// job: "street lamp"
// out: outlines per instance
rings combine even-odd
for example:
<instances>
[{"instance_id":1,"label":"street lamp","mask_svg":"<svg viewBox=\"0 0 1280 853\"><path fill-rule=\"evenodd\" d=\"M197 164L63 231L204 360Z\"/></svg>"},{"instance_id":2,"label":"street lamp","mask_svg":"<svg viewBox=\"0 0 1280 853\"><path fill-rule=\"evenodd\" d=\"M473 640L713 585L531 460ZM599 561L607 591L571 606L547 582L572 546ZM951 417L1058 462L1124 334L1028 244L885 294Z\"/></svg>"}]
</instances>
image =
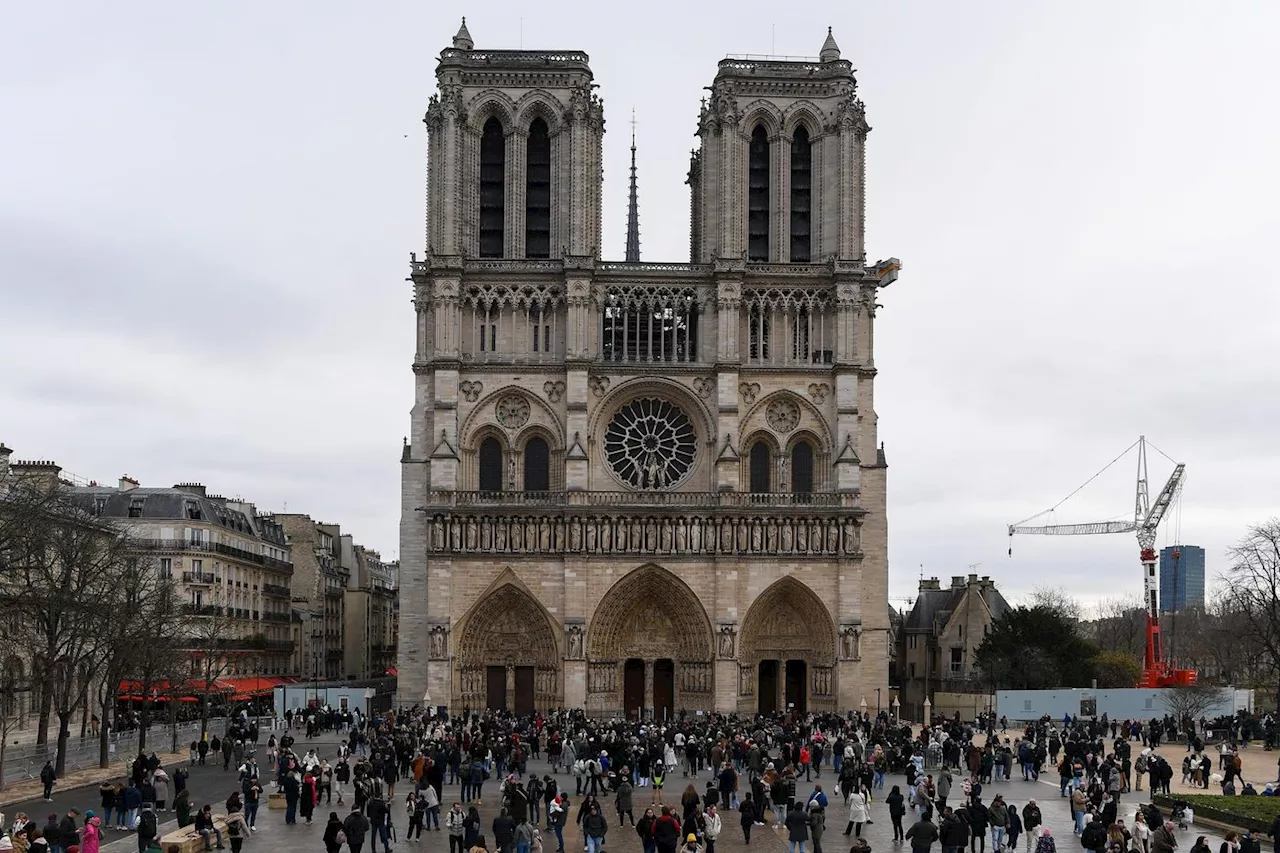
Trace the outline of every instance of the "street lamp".
<instances>
[{"instance_id":1,"label":"street lamp","mask_svg":"<svg viewBox=\"0 0 1280 853\"><path fill-rule=\"evenodd\" d=\"M899 718L900 700L896 694L891 704L894 721L896 724Z\"/></svg>"},{"instance_id":2,"label":"street lamp","mask_svg":"<svg viewBox=\"0 0 1280 853\"><path fill-rule=\"evenodd\" d=\"M882 688L878 687L875 689L876 695L876 699L877 719L881 711L881 692Z\"/></svg>"}]
</instances>

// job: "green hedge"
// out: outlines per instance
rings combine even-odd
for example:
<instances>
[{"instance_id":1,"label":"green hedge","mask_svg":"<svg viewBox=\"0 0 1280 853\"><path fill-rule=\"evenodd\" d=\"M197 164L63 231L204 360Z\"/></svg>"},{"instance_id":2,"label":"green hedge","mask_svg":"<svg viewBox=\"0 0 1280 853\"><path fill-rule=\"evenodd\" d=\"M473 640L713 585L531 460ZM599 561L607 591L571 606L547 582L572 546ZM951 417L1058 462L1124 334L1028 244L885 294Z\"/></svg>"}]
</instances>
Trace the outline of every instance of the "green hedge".
<instances>
[{"instance_id":1,"label":"green hedge","mask_svg":"<svg viewBox=\"0 0 1280 853\"><path fill-rule=\"evenodd\" d=\"M1266 833L1277 816L1280 816L1280 797L1204 795L1182 795L1174 797L1159 795L1151 799L1168 815L1174 801L1186 801L1194 811L1196 818L1203 818L1258 833Z\"/></svg>"}]
</instances>

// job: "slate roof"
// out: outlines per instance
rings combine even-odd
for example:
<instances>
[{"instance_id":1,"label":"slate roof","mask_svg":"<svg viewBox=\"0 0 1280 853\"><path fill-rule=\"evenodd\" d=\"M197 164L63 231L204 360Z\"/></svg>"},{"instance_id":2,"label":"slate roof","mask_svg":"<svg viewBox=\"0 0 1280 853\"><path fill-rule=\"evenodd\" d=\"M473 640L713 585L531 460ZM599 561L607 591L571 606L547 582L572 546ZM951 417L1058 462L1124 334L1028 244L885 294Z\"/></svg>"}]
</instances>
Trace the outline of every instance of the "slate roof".
<instances>
[{"instance_id":1,"label":"slate roof","mask_svg":"<svg viewBox=\"0 0 1280 853\"><path fill-rule=\"evenodd\" d=\"M903 631L915 633L928 633L933 631L935 624L944 625L952 613L963 601L965 593L972 587L973 592L981 597L991 612L993 619L997 619L1010 608L1000 592L992 585L981 588L976 583L971 586L919 591L912 610L908 613L904 622Z\"/></svg>"},{"instance_id":2,"label":"slate roof","mask_svg":"<svg viewBox=\"0 0 1280 853\"><path fill-rule=\"evenodd\" d=\"M283 530L279 525L269 519L254 517L228 505L225 498L204 495L176 488L149 488L139 487L126 491L104 486L73 487L69 492L70 499L86 510L107 518L178 521L200 521L217 525L282 547L287 545ZM129 512L136 507L136 514Z\"/></svg>"}]
</instances>

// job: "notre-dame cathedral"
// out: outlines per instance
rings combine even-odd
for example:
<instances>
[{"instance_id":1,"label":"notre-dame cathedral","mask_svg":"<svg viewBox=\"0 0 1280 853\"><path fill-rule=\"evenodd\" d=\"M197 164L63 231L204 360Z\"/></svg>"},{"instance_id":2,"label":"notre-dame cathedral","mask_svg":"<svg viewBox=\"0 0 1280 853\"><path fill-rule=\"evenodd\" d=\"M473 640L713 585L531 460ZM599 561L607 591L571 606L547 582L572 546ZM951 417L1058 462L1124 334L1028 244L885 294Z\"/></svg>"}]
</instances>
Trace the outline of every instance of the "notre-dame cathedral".
<instances>
[{"instance_id":1,"label":"notre-dame cathedral","mask_svg":"<svg viewBox=\"0 0 1280 853\"><path fill-rule=\"evenodd\" d=\"M897 259L868 264L864 250L866 117L851 65L829 32L817 58L730 57L719 62L697 121L698 148L690 161L690 258L684 262L640 261L633 143L630 210L624 260L602 259L602 107L585 52L477 49L464 23L437 63L438 92L428 102L427 252L410 263L417 323L411 434L403 450L399 701L465 710L574 708L662 718L685 711L849 710L888 684L886 464L874 413L874 326L879 291L897 277Z\"/></svg>"}]
</instances>

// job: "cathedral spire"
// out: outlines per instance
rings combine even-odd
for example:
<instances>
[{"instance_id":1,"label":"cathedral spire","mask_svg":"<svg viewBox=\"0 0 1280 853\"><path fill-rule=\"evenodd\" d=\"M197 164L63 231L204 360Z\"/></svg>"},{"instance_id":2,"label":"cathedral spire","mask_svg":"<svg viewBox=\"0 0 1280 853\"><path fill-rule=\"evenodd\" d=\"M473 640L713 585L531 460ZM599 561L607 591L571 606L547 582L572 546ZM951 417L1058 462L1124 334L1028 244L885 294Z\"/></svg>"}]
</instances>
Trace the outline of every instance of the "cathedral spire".
<instances>
[{"instance_id":1,"label":"cathedral spire","mask_svg":"<svg viewBox=\"0 0 1280 853\"><path fill-rule=\"evenodd\" d=\"M635 112L633 107L632 126L630 182L625 257L625 261L629 263L638 263L640 259L640 248L638 214L638 199L635 126L636 126Z\"/></svg>"},{"instance_id":2,"label":"cathedral spire","mask_svg":"<svg viewBox=\"0 0 1280 853\"><path fill-rule=\"evenodd\" d=\"M827 36L820 53L820 60L823 62L829 62L841 59L841 52L839 47L834 38L832 28L829 26Z\"/></svg>"}]
</instances>

